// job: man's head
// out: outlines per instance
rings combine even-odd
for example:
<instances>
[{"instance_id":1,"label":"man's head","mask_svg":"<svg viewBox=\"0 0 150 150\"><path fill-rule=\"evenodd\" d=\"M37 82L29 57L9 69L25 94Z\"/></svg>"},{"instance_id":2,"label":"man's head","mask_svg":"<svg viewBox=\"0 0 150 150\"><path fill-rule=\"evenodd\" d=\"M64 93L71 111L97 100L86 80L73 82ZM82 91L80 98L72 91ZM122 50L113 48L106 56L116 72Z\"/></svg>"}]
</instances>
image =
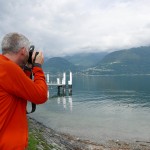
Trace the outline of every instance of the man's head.
<instances>
[{"instance_id":1,"label":"man's head","mask_svg":"<svg viewBox=\"0 0 150 150\"><path fill-rule=\"evenodd\" d=\"M10 34L6 34L3 39L1 44L2 48L2 54L8 56L10 58L16 63L20 66L22 66L26 64L29 56L29 51L30 43L28 39L23 35L18 33L8 33Z\"/></svg>"}]
</instances>

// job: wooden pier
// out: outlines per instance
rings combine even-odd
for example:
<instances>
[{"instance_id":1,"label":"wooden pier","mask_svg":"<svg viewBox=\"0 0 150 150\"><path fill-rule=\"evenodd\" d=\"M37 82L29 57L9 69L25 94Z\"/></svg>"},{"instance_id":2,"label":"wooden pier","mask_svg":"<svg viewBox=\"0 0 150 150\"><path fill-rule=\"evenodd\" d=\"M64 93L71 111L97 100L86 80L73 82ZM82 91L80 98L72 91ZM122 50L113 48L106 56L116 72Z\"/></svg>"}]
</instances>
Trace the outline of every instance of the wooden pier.
<instances>
[{"instance_id":1,"label":"wooden pier","mask_svg":"<svg viewBox=\"0 0 150 150\"><path fill-rule=\"evenodd\" d=\"M68 95L72 95L72 72L69 73L69 77L70 77L67 85L66 80L66 74L64 71L62 79L61 78L57 78L56 81L57 82L54 82L50 81L50 74L45 72L46 81L49 88L50 87L56 86L58 90L57 94L60 96L61 95L65 96L66 94L67 89L68 91ZM48 98L49 96L49 90L48 92Z\"/></svg>"}]
</instances>

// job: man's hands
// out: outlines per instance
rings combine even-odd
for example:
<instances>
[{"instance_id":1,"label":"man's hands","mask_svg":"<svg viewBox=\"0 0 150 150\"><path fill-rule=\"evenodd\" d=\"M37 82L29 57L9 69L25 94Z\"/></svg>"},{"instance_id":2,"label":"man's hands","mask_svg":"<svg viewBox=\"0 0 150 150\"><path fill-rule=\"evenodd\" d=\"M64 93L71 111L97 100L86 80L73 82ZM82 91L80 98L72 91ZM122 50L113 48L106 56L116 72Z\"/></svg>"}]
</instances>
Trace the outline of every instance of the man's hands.
<instances>
[{"instance_id":1,"label":"man's hands","mask_svg":"<svg viewBox=\"0 0 150 150\"><path fill-rule=\"evenodd\" d=\"M42 52L40 51L38 55L37 55L34 63L37 63L42 65L44 62L44 57ZM32 55L32 63L35 57L36 51L34 51Z\"/></svg>"},{"instance_id":2,"label":"man's hands","mask_svg":"<svg viewBox=\"0 0 150 150\"><path fill-rule=\"evenodd\" d=\"M33 54L32 54L32 62L42 65L44 63L44 56L43 56L43 53L40 51L36 57L36 59L35 58L36 51L33 51ZM27 63L26 65L29 68L32 69L32 68L34 64ZM35 60L34 60L35 59ZM34 61L35 61L35 62Z\"/></svg>"}]
</instances>

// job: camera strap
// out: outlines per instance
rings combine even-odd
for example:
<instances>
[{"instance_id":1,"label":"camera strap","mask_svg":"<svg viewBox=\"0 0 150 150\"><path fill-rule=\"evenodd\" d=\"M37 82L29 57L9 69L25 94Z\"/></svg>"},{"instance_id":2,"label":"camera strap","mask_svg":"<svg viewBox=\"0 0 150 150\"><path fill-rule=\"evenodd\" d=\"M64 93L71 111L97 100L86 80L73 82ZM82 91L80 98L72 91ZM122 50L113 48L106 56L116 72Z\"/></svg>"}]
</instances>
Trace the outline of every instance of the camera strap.
<instances>
[{"instance_id":1,"label":"camera strap","mask_svg":"<svg viewBox=\"0 0 150 150\"><path fill-rule=\"evenodd\" d=\"M32 103L31 102L32 106L32 110L30 112L26 111L26 114L29 114L35 112L36 108L36 104Z\"/></svg>"},{"instance_id":2,"label":"camera strap","mask_svg":"<svg viewBox=\"0 0 150 150\"><path fill-rule=\"evenodd\" d=\"M31 103L32 109L29 113L26 109L26 114L29 114L35 112L36 108L36 104L35 103ZM33 75L31 71L30 79L34 78L33 77Z\"/></svg>"},{"instance_id":3,"label":"camera strap","mask_svg":"<svg viewBox=\"0 0 150 150\"><path fill-rule=\"evenodd\" d=\"M27 61L33 65L34 65L35 62L35 59L36 59L37 55L39 54L39 52L37 52L35 53L35 56L32 63L32 55L34 50L34 46L32 45L32 46L30 46L29 60ZM33 103L31 103L32 104L32 110L29 112L26 110L26 114L29 114L35 112L36 109L36 104ZM30 75L30 78L31 80L33 79L33 75L31 71L31 75ZM29 61L30 60L30 61Z\"/></svg>"}]
</instances>

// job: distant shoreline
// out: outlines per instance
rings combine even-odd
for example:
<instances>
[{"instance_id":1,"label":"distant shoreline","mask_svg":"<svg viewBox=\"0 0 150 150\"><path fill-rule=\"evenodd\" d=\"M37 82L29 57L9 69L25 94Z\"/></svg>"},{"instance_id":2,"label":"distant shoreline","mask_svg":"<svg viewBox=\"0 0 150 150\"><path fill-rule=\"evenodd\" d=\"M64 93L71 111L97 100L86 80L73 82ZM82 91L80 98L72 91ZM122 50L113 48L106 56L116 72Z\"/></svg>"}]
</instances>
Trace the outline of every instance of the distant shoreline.
<instances>
[{"instance_id":1,"label":"distant shoreline","mask_svg":"<svg viewBox=\"0 0 150 150\"><path fill-rule=\"evenodd\" d=\"M105 143L100 144L87 140L83 140L77 137L67 134L58 132L52 129L47 127L43 124L30 117L28 117L29 127L29 131L30 133L34 133L35 137L36 137L40 136L43 141L40 142L45 144L53 146L57 150L57 149L60 150L118 150L122 149L129 150L136 150L134 149L143 150L150 150L150 141L137 141L133 143L129 143L122 141L118 141L110 140ZM39 142L38 148L39 147L42 146Z\"/></svg>"}]
</instances>

